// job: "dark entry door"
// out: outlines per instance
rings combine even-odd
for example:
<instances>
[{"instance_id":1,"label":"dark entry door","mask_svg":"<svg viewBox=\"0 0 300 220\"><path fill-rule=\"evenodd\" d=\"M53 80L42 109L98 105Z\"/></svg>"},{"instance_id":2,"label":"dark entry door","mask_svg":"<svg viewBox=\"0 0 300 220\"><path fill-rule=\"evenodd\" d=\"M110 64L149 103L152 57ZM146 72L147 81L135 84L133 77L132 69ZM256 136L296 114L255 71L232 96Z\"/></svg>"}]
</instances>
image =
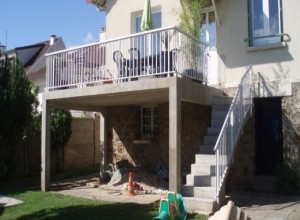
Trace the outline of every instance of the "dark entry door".
<instances>
[{"instance_id":1,"label":"dark entry door","mask_svg":"<svg viewBox=\"0 0 300 220\"><path fill-rule=\"evenodd\" d=\"M283 152L282 129L282 117L281 102L281 98L264 98L260 99L254 99L255 111L255 124L256 146L256 175L264 175L266 176L275 175L277 168L282 164L283 158Z\"/></svg>"}]
</instances>

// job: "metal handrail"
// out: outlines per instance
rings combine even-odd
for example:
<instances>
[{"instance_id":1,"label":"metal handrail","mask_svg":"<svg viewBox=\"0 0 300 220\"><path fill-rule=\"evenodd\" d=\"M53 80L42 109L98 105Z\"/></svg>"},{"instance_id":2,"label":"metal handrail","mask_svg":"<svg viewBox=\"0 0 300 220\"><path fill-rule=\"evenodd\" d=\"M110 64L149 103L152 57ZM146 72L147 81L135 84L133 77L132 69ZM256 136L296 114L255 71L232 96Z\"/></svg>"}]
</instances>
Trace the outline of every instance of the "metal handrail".
<instances>
[{"instance_id":1,"label":"metal handrail","mask_svg":"<svg viewBox=\"0 0 300 220\"><path fill-rule=\"evenodd\" d=\"M252 104L253 93L252 88L252 64L247 69L246 73L243 76L235 94L224 122L217 140L216 144L214 148L216 159L216 197L219 202L220 192L225 179L228 173L228 166L232 163L233 157L233 153L238 140L241 134L242 128L246 120L252 112L251 110Z\"/></svg>"},{"instance_id":2,"label":"metal handrail","mask_svg":"<svg viewBox=\"0 0 300 220\"><path fill-rule=\"evenodd\" d=\"M46 84L46 90L65 89L97 85L108 83L119 83L126 82L140 78L150 76L161 77L184 76L198 80L207 83L207 58L208 44L201 41L186 33L175 26L172 26L124 36L104 41L71 48L46 54L47 63ZM133 48L138 50L138 54L131 53ZM118 52L118 60L115 59L115 52Z\"/></svg>"}]
</instances>

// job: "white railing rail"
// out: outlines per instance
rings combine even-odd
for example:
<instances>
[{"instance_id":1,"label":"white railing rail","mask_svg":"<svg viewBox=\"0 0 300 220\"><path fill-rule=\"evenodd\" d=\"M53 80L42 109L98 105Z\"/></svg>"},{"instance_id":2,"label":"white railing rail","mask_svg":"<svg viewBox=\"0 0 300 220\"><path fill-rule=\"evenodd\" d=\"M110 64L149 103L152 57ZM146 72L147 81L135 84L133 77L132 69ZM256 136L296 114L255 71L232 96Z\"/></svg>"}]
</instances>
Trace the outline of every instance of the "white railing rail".
<instances>
[{"instance_id":1,"label":"white railing rail","mask_svg":"<svg viewBox=\"0 0 300 220\"><path fill-rule=\"evenodd\" d=\"M170 76L186 76L203 82L207 82L207 65L208 45L180 30L179 28L173 26L130 35L101 42L86 45L46 54L47 61L46 82L46 86L48 90L57 89L61 89L106 83L121 83L147 76L163 77Z\"/></svg>"},{"instance_id":2,"label":"white railing rail","mask_svg":"<svg viewBox=\"0 0 300 220\"><path fill-rule=\"evenodd\" d=\"M233 162L233 154L239 137L242 131L243 125L246 120L252 113L252 65L248 67L248 68L241 80L229 109L228 113L226 117L218 138L214 149L216 157L216 197L219 201L220 191L227 174L229 165Z\"/></svg>"}]
</instances>

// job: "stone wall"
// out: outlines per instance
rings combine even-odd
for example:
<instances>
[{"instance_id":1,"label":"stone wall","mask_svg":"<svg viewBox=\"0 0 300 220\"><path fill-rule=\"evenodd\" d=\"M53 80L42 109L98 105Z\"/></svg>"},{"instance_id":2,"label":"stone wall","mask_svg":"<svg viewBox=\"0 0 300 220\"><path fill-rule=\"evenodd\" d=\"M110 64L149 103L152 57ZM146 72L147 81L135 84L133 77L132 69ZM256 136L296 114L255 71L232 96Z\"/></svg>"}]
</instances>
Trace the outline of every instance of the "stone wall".
<instances>
[{"instance_id":1,"label":"stone wall","mask_svg":"<svg viewBox=\"0 0 300 220\"><path fill-rule=\"evenodd\" d=\"M237 190L252 189L253 187L255 175L255 137L254 122L254 118L250 118L246 124L243 129L243 133L239 140L234 157L233 163L230 168L228 177L226 181L226 191Z\"/></svg>"},{"instance_id":2,"label":"stone wall","mask_svg":"<svg viewBox=\"0 0 300 220\"><path fill-rule=\"evenodd\" d=\"M143 168L151 172L156 172L156 167L159 162L163 163L167 168L169 164L169 107L168 103L158 104L158 122L159 126L157 135L151 138L145 143L140 143L140 107L136 106L126 106L110 107L107 112L109 112L108 117L108 162L116 163L122 160L128 160L132 165ZM199 152L199 148L203 141L203 136L205 135L210 122L210 117L211 107L198 105L190 103L182 102L182 170L183 173L190 172L190 166L195 160L195 153Z\"/></svg>"},{"instance_id":3,"label":"stone wall","mask_svg":"<svg viewBox=\"0 0 300 220\"><path fill-rule=\"evenodd\" d=\"M300 164L300 83L292 83L292 96L284 97L282 99L282 117L283 137L284 160L286 160L295 164Z\"/></svg>"}]
</instances>

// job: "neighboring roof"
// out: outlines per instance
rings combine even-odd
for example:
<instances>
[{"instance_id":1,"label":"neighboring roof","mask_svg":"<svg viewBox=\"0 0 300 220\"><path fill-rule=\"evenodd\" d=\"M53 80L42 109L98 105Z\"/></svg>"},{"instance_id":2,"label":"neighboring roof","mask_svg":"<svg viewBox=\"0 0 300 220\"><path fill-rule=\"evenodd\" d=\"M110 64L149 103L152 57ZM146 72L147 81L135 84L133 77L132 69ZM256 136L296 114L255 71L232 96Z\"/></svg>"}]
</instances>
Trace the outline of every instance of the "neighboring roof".
<instances>
[{"instance_id":1,"label":"neighboring roof","mask_svg":"<svg viewBox=\"0 0 300 220\"><path fill-rule=\"evenodd\" d=\"M99 9L97 10L101 10L102 11L106 9L107 0L86 0L86 2L94 5Z\"/></svg>"},{"instance_id":2,"label":"neighboring roof","mask_svg":"<svg viewBox=\"0 0 300 220\"><path fill-rule=\"evenodd\" d=\"M18 47L14 49L6 51L3 53L8 55L8 57L13 57L17 56L25 68L26 74L30 79L43 76L46 74L46 59L45 54L51 52L64 49L66 48L62 40L62 38L56 38L53 44L51 46L50 44L50 40L45 41L30 45L21 47Z\"/></svg>"}]
</instances>

